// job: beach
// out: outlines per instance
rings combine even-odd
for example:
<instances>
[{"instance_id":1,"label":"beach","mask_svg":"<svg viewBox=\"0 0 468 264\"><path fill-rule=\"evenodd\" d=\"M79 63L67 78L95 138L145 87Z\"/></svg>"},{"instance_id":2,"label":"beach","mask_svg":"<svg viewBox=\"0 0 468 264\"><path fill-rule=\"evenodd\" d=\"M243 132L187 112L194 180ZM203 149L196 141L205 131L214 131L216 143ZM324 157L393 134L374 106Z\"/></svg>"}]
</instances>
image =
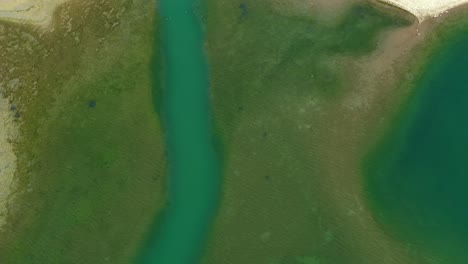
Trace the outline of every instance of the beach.
<instances>
[{"instance_id":1,"label":"beach","mask_svg":"<svg viewBox=\"0 0 468 264\"><path fill-rule=\"evenodd\" d=\"M0 195L0 229L5 224L8 213L7 204L11 197L14 187L14 177L17 167L17 159L14 149L14 143L19 131L19 121L20 115L15 106L11 104L10 98L5 98L6 90L13 89L19 84L17 79L10 79L9 81L7 76L2 76L0 83L0 92L2 96L0 99ZM9 21L20 23L28 23L46 27L50 24L54 12L57 6L67 0L0 0L0 20Z\"/></svg>"},{"instance_id":2,"label":"beach","mask_svg":"<svg viewBox=\"0 0 468 264\"><path fill-rule=\"evenodd\" d=\"M56 7L68 0L0 0L0 19L10 21L38 25L42 27L47 27L52 20L53 14Z\"/></svg>"},{"instance_id":3,"label":"beach","mask_svg":"<svg viewBox=\"0 0 468 264\"><path fill-rule=\"evenodd\" d=\"M468 3L468 0L377 0L380 2L386 3L398 7L407 11L414 15L421 22L428 18L433 17L437 17L444 13L448 12L451 9L462 5Z\"/></svg>"}]
</instances>

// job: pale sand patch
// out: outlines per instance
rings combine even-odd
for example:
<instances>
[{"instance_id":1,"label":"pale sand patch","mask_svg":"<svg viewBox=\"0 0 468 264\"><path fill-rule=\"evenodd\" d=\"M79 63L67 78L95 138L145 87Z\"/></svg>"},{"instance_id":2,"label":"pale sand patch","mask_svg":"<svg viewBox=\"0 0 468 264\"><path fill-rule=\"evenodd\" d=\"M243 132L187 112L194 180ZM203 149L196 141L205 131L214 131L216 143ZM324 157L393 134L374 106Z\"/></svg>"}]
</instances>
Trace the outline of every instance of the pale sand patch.
<instances>
[{"instance_id":1,"label":"pale sand patch","mask_svg":"<svg viewBox=\"0 0 468 264\"><path fill-rule=\"evenodd\" d=\"M14 177L17 165L17 159L14 152L13 143L18 133L18 126L14 119L13 113L10 108L9 100L4 98L0 97L0 228L5 224L7 213L7 205L8 199L13 191Z\"/></svg>"},{"instance_id":2,"label":"pale sand patch","mask_svg":"<svg viewBox=\"0 0 468 264\"><path fill-rule=\"evenodd\" d=\"M451 9L467 3L468 3L468 0L378 0L376 1L387 3L396 6L405 10L411 13L418 18L420 22L430 17L437 17Z\"/></svg>"},{"instance_id":3,"label":"pale sand patch","mask_svg":"<svg viewBox=\"0 0 468 264\"><path fill-rule=\"evenodd\" d=\"M387 32L381 39L378 48L371 54L360 58L350 57L344 65L355 70L355 85L349 87L350 92L342 98L342 104L333 104L334 111L325 117L324 124L330 124L324 137L333 138L333 140L321 140L318 149L323 150L322 155L324 169L327 173L323 180L323 190L337 190L330 193L327 201L334 205L336 218L350 227L346 235L350 241L355 241L356 252L366 257L369 263L412 263L416 264L429 263L434 263L430 254L419 255L416 251L411 251L411 243L403 243L396 237L376 221L365 196L363 177L362 161L373 147L404 98L409 92L400 81L405 80L410 81L418 71L413 68L412 60L418 61L426 54L417 52L428 38L433 29L430 23L419 24Z\"/></svg>"},{"instance_id":4,"label":"pale sand patch","mask_svg":"<svg viewBox=\"0 0 468 264\"><path fill-rule=\"evenodd\" d=\"M46 27L51 23L53 14L57 6L67 1L68 0L0 0L0 19L10 21L21 23L27 23L41 26L42 27Z\"/></svg>"}]
</instances>

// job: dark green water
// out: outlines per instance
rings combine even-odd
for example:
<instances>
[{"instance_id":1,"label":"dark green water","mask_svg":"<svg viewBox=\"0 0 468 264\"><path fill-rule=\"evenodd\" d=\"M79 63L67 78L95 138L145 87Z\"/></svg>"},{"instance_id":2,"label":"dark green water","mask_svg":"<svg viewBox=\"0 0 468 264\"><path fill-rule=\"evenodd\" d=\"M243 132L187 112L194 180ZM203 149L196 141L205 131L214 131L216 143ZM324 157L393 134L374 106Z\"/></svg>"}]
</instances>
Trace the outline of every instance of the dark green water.
<instances>
[{"instance_id":1,"label":"dark green water","mask_svg":"<svg viewBox=\"0 0 468 264\"><path fill-rule=\"evenodd\" d=\"M219 164L215 151L211 128L211 119L208 84L208 69L203 49L204 39L200 23L194 13L194 0L162 0L159 7L161 34L160 38L163 44L164 72L163 101L162 114L164 118L164 125L169 164L168 197L168 204L152 235L149 243L139 263L176 264L196 263L203 250L207 233L216 209L219 189Z\"/></svg>"},{"instance_id":2,"label":"dark green water","mask_svg":"<svg viewBox=\"0 0 468 264\"><path fill-rule=\"evenodd\" d=\"M433 253L444 263L454 264L468 263L468 254L464 252L468 247L468 50L468 36L466 32L443 47L430 63L418 85L416 92L409 100L407 107L403 110L391 132L366 164L368 189L369 198L379 220L383 222L391 232L424 251Z\"/></svg>"}]
</instances>

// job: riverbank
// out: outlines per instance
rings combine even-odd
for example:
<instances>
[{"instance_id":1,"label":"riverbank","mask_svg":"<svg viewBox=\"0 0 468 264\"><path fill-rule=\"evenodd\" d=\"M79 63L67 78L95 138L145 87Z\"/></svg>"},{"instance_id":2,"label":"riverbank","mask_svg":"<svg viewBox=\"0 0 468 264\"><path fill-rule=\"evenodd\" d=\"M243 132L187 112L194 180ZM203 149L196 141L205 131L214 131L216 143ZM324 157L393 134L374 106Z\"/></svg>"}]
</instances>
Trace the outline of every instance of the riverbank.
<instances>
[{"instance_id":1,"label":"riverbank","mask_svg":"<svg viewBox=\"0 0 468 264\"><path fill-rule=\"evenodd\" d=\"M4 263L129 263L134 258L154 220L165 203L165 176L166 166L160 120L153 104L153 79L151 75L152 59L157 43L153 36L157 26L155 2L139 0L90 1L69 1L58 8L49 31L30 23L1 22L0 59L2 63L0 71L3 80L16 80L16 90L5 86L4 94L16 108L21 125L18 132L18 139L13 145L17 160L15 199L8 206L8 220L0 234L0 254Z\"/></svg>"}]
</instances>

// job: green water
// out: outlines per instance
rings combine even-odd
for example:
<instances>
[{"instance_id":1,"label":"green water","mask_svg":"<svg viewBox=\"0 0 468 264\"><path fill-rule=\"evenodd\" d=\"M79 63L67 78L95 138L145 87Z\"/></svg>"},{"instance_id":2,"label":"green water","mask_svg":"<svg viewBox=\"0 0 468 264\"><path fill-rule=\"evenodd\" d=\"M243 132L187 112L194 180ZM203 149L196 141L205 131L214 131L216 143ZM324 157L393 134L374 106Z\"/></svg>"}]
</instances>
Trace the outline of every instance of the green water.
<instances>
[{"instance_id":1,"label":"green water","mask_svg":"<svg viewBox=\"0 0 468 264\"><path fill-rule=\"evenodd\" d=\"M193 0L166 0L160 1L161 29L161 39L163 43L164 70L163 99L162 113L164 118L164 125L169 164L168 203L162 217L157 224L141 263L176 264L195 263L201 254L209 227L218 202L219 166L214 147L211 129L211 121L208 84L208 70L203 50L204 40L200 24L194 12ZM155 90L160 85L155 84Z\"/></svg>"},{"instance_id":2,"label":"green water","mask_svg":"<svg viewBox=\"0 0 468 264\"><path fill-rule=\"evenodd\" d=\"M468 94L468 36L465 32L444 46L432 60L419 82L415 93L398 119L394 128L367 163L368 194L378 219L385 224L392 233L409 242L408 247L418 249L435 255L440 262L453 264L468 263L468 254L464 253L468 245Z\"/></svg>"}]
</instances>

